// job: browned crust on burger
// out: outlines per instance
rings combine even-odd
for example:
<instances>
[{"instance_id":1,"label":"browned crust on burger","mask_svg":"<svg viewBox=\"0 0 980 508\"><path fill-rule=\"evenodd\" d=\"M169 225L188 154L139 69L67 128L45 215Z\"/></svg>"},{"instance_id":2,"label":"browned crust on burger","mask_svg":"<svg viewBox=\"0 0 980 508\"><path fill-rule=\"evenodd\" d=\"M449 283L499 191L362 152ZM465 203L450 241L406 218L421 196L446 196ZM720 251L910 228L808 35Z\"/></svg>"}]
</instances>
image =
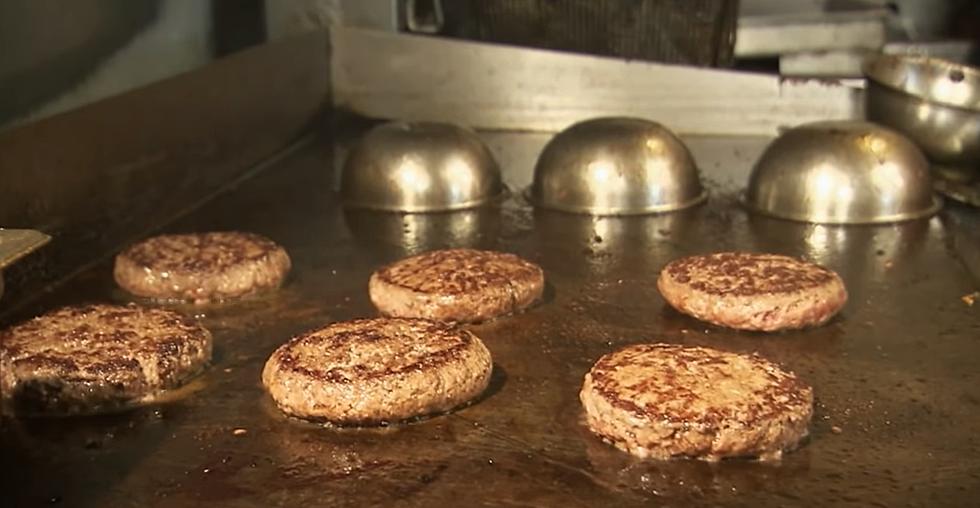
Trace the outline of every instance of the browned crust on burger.
<instances>
[{"instance_id":1,"label":"browned crust on burger","mask_svg":"<svg viewBox=\"0 0 980 508\"><path fill-rule=\"evenodd\" d=\"M134 306L89 305L62 308L0 332L0 388L5 405L26 413L90 413L126 407L151 400L162 391L180 386L203 369L212 357L212 336L207 330L193 321L171 311Z\"/></svg>"},{"instance_id":2,"label":"browned crust on burger","mask_svg":"<svg viewBox=\"0 0 980 508\"><path fill-rule=\"evenodd\" d=\"M131 246L116 256L114 272L115 279L122 288L136 295L150 298L184 300L201 303L240 297L279 287L291 268L290 258L283 248L269 239L252 233L236 232L210 232L202 233L155 236Z\"/></svg>"},{"instance_id":3,"label":"browned crust on burger","mask_svg":"<svg viewBox=\"0 0 980 508\"><path fill-rule=\"evenodd\" d=\"M297 336L276 350L267 361L262 374L263 383L280 409L291 416L343 425L373 425L447 411L477 397L488 385L492 368L491 356L484 344L472 333L450 324L418 319L378 318L336 323Z\"/></svg>"},{"instance_id":4,"label":"browned crust on burger","mask_svg":"<svg viewBox=\"0 0 980 508\"><path fill-rule=\"evenodd\" d=\"M813 406L813 390L794 375L759 357L734 354L705 348L662 344L643 344L628 347L602 357L586 375L580 395L590 429L605 440L634 455L645 458L691 457L708 460L716 460L727 457L756 457L764 460L779 459L784 451L795 448L807 434Z\"/></svg>"},{"instance_id":5,"label":"browned crust on burger","mask_svg":"<svg viewBox=\"0 0 980 508\"><path fill-rule=\"evenodd\" d=\"M370 298L378 310L385 316L408 317L465 322L477 322L526 309L542 297L544 286L544 274L540 267L513 254L469 249L451 249L434 251L404 259L384 267L372 274L369 283Z\"/></svg>"},{"instance_id":6,"label":"browned crust on burger","mask_svg":"<svg viewBox=\"0 0 980 508\"><path fill-rule=\"evenodd\" d=\"M842 309L847 300L847 293L843 281L836 273L818 265L786 256L756 253L727 252L687 257L671 262L660 273L657 286L667 302L678 311L717 325L744 330L769 331L801 328L823 324Z\"/></svg>"}]
</instances>

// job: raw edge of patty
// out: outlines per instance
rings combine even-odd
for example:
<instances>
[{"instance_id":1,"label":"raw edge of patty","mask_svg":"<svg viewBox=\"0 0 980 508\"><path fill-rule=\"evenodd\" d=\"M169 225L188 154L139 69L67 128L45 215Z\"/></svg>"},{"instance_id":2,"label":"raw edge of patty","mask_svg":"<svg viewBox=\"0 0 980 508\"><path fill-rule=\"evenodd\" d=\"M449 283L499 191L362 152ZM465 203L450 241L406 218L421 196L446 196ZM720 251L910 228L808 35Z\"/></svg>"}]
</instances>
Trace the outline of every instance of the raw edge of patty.
<instances>
[{"instance_id":1,"label":"raw edge of patty","mask_svg":"<svg viewBox=\"0 0 980 508\"><path fill-rule=\"evenodd\" d=\"M201 372L211 360L212 337L209 331L195 322L174 312L131 305L123 306L97 304L61 308L0 332L0 385L4 406L20 414L84 414L120 410L152 401L164 391L179 387Z\"/></svg>"},{"instance_id":2,"label":"raw edge of patty","mask_svg":"<svg viewBox=\"0 0 980 508\"><path fill-rule=\"evenodd\" d=\"M369 294L372 302L382 315L396 317L409 317L458 322L478 322L524 310L541 299L544 288L544 273L540 267L513 254L469 249L449 249L428 252L397 261L374 272L369 279Z\"/></svg>"},{"instance_id":3,"label":"raw edge of patty","mask_svg":"<svg viewBox=\"0 0 980 508\"><path fill-rule=\"evenodd\" d=\"M478 398L488 385L492 370L491 355L480 339L472 333L447 323L407 318L375 318L336 323L298 335L277 349L266 362L262 375L263 384L281 411L291 416L341 425L364 426L384 424L448 411Z\"/></svg>"},{"instance_id":4,"label":"raw edge of patty","mask_svg":"<svg viewBox=\"0 0 980 508\"><path fill-rule=\"evenodd\" d=\"M280 287L291 267L291 261L285 249L269 239L253 233L235 232L212 232L172 235L161 235L144 240L129 247L116 256L114 270L114 278L119 286L135 295L154 299L191 301L201 303L241 297Z\"/></svg>"},{"instance_id":5,"label":"raw edge of patty","mask_svg":"<svg viewBox=\"0 0 980 508\"><path fill-rule=\"evenodd\" d=\"M589 428L604 440L633 455L643 458L664 459L686 457L715 461L728 457L753 457L763 460L780 460L784 451L795 449L807 435L813 409L813 390L790 373L759 357L726 353L706 348L661 344L640 344L603 356L586 375L580 395Z\"/></svg>"},{"instance_id":6,"label":"raw edge of patty","mask_svg":"<svg viewBox=\"0 0 980 508\"><path fill-rule=\"evenodd\" d=\"M837 273L815 264L781 255L731 252L687 257L672 261L662 270L657 282L658 288L666 301L677 310L706 322L730 328L757 331L773 331L805 328L824 324L842 309L848 297L844 283Z\"/></svg>"}]
</instances>

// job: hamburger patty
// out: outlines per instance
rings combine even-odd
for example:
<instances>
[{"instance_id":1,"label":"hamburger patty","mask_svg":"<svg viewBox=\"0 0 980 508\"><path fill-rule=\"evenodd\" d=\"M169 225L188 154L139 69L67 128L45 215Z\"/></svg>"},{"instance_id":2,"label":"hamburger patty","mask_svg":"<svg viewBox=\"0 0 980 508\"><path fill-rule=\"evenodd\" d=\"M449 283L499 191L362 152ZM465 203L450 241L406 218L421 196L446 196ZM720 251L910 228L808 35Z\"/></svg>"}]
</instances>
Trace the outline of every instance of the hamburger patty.
<instances>
[{"instance_id":1,"label":"hamburger patty","mask_svg":"<svg viewBox=\"0 0 980 508\"><path fill-rule=\"evenodd\" d=\"M382 268L372 274L369 283L370 298L379 311L386 316L409 317L466 322L478 322L525 309L541 298L544 286L544 274L540 267L513 254L466 249L432 251L398 261Z\"/></svg>"},{"instance_id":2,"label":"hamburger patty","mask_svg":"<svg viewBox=\"0 0 980 508\"><path fill-rule=\"evenodd\" d=\"M580 395L590 429L615 446L636 456L662 459L683 456L713 461L726 457L750 456L765 460L781 458L783 451L795 448L800 440L807 435L813 404L813 390L791 374L762 358L723 352L706 348L661 344L643 344L628 347L602 357L586 375Z\"/></svg>"},{"instance_id":3,"label":"hamburger patty","mask_svg":"<svg viewBox=\"0 0 980 508\"><path fill-rule=\"evenodd\" d=\"M213 232L192 234L162 235L148 239L129 247L116 257L114 272L115 280L122 288L136 295L150 298L187 300L200 303L244 296L280 286L291 267L290 258L283 248L267 238L252 233L234 232Z\"/></svg>"},{"instance_id":4,"label":"hamburger patty","mask_svg":"<svg viewBox=\"0 0 980 508\"><path fill-rule=\"evenodd\" d=\"M0 332L0 387L5 405L25 413L87 413L120 408L152 400L160 391L180 386L203 369L211 359L212 339L210 332L191 320L171 311L134 306L89 305L62 308Z\"/></svg>"},{"instance_id":5,"label":"hamburger patty","mask_svg":"<svg viewBox=\"0 0 980 508\"><path fill-rule=\"evenodd\" d=\"M491 356L484 344L472 333L449 324L419 319L379 318L336 323L299 335L277 349L268 360L262 374L263 383L280 409L287 414L306 419L326 421L343 425L372 425L446 411L475 398L487 387L492 369Z\"/></svg>"},{"instance_id":6,"label":"hamburger patty","mask_svg":"<svg viewBox=\"0 0 980 508\"><path fill-rule=\"evenodd\" d=\"M669 263L660 273L658 287L665 300L678 311L717 325L744 330L770 331L801 328L823 324L838 312L847 301L847 293L843 282L837 274L823 267L786 256L768 254L729 252L687 257Z\"/></svg>"}]
</instances>

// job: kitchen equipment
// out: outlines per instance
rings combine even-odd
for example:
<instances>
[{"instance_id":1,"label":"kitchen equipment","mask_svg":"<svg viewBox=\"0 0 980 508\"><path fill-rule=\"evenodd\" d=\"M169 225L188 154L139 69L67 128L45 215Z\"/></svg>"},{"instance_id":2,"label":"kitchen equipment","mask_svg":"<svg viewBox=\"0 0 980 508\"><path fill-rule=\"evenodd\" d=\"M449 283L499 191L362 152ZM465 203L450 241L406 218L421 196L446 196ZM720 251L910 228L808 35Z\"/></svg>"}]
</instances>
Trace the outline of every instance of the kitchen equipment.
<instances>
[{"instance_id":1,"label":"kitchen equipment","mask_svg":"<svg viewBox=\"0 0 980 508\"><path fill-rule=\"evenodd\" d=\"M814 225L745 213L736 200L763 138L708 136L688 141L714 199L676 213L601 217L535 209L513 195L496 205L445 214L374 213L383 220L350 220L341 198L334 186L342 165L335 161L368 131L365 125L322 120L330 107L328 59L358 63L322 34L245 51L186 75L0 135L0 170L5 186L0 211L34 217L0 224L38 224L57 232L57 241L43 250L46 273L17 281L9 271L7 296L0 304L0 327L66 304L132 301L112 281L112 258L125 244L152 234L235 229L268 235L289 250L294 269L281 290L251 299L205 306L172 305L214 332L214 364L185 389L149 406L120 414L56 419L0 418L0 486L4 505L236 507L388 505L647 506L923 505L932 507L957 506L980 495L980 406L977 402L980 321L969 297L980 285L980 215L972 208L951 206L936 220L856 227ZM527 312L470 327L491 350L495 366L489 390L475 404L447 414L384 428L329 428L284 417L260 386L262 366L270 353L292 336L330 322L374 316L366 285L372 271L418 249L473 245L517 254L543 266L547 279L544 301ZM764 355L813 384L818 402L808 441L778 463L641 461L613 448L584 428L578 394L584 375L600 356L629 344L658 341ZM722 249L768 251L814 259L842 274L852 298L840 317L824 327L772 335L718 329L675 312L662 301L655 284L658 271L676 257ZM479 131L512 188L525 187L547 135L531 128ZM358 80L346 82L349 94L367 85ZM728 82L731 97L742 97L743 87ZM638 106L629 96L617 108ZM417 104L441 98L437 90Z\"/></svg>"},{"instance_id":2,"label":"kitchen equipment","mask_svg":"<svg viewBox=\"0 0 980 508\"><path fill-rule=\"evenodd\" d=\"M917 55L894 55L882 54L868 61L863 70L868 79L866 113L869 120L885 125L905 134L921 147L943 177L959 181L970 181L976 178L980 169L980 69L936 58Z\"/></svg>"},{"instance_id":3,"label":"kitchen equipment","mask_svg":"<svg viewBox=\"0 0 980 508\"><path fill-rule=\"evenodd\" d=\"M624 116L654 119L678 134L775 136L783 126L813 121L859 117L863 108L863 91L849 84L835 81L785 79L777 75L635 61L491 44L482 44L425 36L411 36L366 30L336 29L330 31L330 59L331 101L335 107L366 117L447 122L478 129L546 132L555 133L577 122L599 117Z\"/></svg>"},{"instance_id":4,"label":"kitchen equipment","mask_svg":"<svg viewBox=\"0 0 980 508\"><path fill-rule=\"evenodd\" d=\"M0 297L2 297L4 287L3 274L3 270L13 263L46 244L51 240L51 237L38 231L26 229L8 229L0 228Z\"/></svg>"},{"instance_id":5,"label":"kitchen equipment","mask_svg":"<svg viewBox=\"0 0 980 508\"><path fill-rule=\"evenodd\" d=\"M610 0L599 2L587 0L458 0L451 2L433 2L444 4L446 24L443 34L481 41L609 56L638 60L647 60L701 66L730 66L733 62L738 4L736 0L693 0L684 3L682 8L673 0Z\"/></svg>"},{"instance_id":6,"label":"kitchen equipment","mask_svg":"<svg viewBox=\"0 0 980 508\"><path fill-rule=\"evenodd\" d=\"M375 127L354 147L346 160L341 178L341 191L347 206L389 211L428 212L464 209L481 205L501 195L504 191L499 169L490 152L473 132L455 125L430 122L392 122Z\"/></svg>"},{"instance_id":7,"label":"kitchen equipment","mask_svg":"<svg viewBox=\"0 0 980 508\"><path fill-rule=\"evenodd\" d=\"M752 210L777 217L816 223L856 224L894 222L930 216L940 208L941 202L933 193L928 163L914 143L895 131L872 123L859 121L826 121L807 124L791 129L772 142L755 165L749 179L744 201Z\"/></svg>"},{"instance_id":8,"label":"kitchen equipment","mask_svg":"<svg viewBox=\"0 0 980 508\"><path fill-rule=\"evenodd\" d=\"M747 59L778 57L780 76L806 77L857 78L861 76L861 64L869 53L878 51L888 40L887 25L892 12L885 8L868 6L860 9L835 10L832 6L817 7L813 1L808 7L799 2L781 2L778 7L772 2L765 5L760 12L743 12L739 20L735 50L736 58ZM790 9L798 8L799 12L777 12L783 5Z\"/></svg>"},{"instance_id":9,"label":"kitchen equipment","mask_svg":"<svg viewBox=\"0 0 980 508\"><path fill-rule=\"evenodd\" d=\"M696 205L706 198L693 158L683 142L666 128L655 122L636 118L612 117L593 119L578 123L557 134L545 147L535 166L533 182L526 196L537 206L564 211L597 215L625 215L672 211Z\"/></svg>"}]
</instances>

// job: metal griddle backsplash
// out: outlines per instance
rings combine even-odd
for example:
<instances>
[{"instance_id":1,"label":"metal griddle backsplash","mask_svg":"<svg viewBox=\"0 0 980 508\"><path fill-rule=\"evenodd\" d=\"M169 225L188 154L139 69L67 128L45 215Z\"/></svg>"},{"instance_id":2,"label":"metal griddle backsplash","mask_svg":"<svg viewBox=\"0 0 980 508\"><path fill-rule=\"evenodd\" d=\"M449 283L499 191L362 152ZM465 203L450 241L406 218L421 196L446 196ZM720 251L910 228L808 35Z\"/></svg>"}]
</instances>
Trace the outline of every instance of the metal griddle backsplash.
<instances>
[{"instance_id":1,"label":"metal griddle backsplash","mask_svg":"<svg viewBox=\"0 0 980 508\"><path fill-rule=\"evenodd\" d=\"M197 317L215 333L214 367L165 402L122 414L86 418L22 420L6 417L0 424L0 485L5 505L126 506L360 506L396 502L402 505L641 506L761 506L814 505L955 506L972 504L980 493L980 310L960 298L977 290L980 261L980 219L976 211L951 205L939 217L901 224L869 227L825 227L751 216L736 201L749 167L767 141L753 138L687 138L712 193L705 205L676 214L602 219L533 210L516 195L498 206L445 214L409 215L344 211L334 191L336 163L365 126L342 121L163 228L167 232L240 229L268 235L286 246L294 260L294 271L282 291L245 301L175 309ZM476 404L451 414L382 429L330 429L285 418L274 408L258 381L264 361L275 348L297 332L333 321L374 315L367 296L367 276L380 265L415 252L451 246L469 246L514 252L543 265L547 276L546 301L525 313L474 326L494 355L495 371L489 390ZM816 388L816 412L808 442L776 465L735 460L712 464L690 461L637 461L594 438L583 426L578 392L584 374L599 355L644 340L705 345L730 351L757 352L795 371ZM661 266L677 256L724 249L768 251L806 257L840 272L852 296L842 315L820 328L776 334L741 333L706 325L668 309L653 284ZM170 215L161 215L107 243L89 242L96 260L53 291L39 292L2 316L6 324L61 305L94 301L129 302L112 281L111 256L126 238L147 234ZM494 132L482 134L497 156L512 191L522 190L546 134ZM275 138L283 144L301 123L283 120ZM292 82L309 92L316 78L300 72ZM145 185L167 187L159 173L145 173ZM296 102L294 120L308 118ZM99 116L98 109L84 113L86 123ZM222 114L253 116L230 108ZM319 107L311 91L306 106Z\"/></svg>"}]
</instances>

